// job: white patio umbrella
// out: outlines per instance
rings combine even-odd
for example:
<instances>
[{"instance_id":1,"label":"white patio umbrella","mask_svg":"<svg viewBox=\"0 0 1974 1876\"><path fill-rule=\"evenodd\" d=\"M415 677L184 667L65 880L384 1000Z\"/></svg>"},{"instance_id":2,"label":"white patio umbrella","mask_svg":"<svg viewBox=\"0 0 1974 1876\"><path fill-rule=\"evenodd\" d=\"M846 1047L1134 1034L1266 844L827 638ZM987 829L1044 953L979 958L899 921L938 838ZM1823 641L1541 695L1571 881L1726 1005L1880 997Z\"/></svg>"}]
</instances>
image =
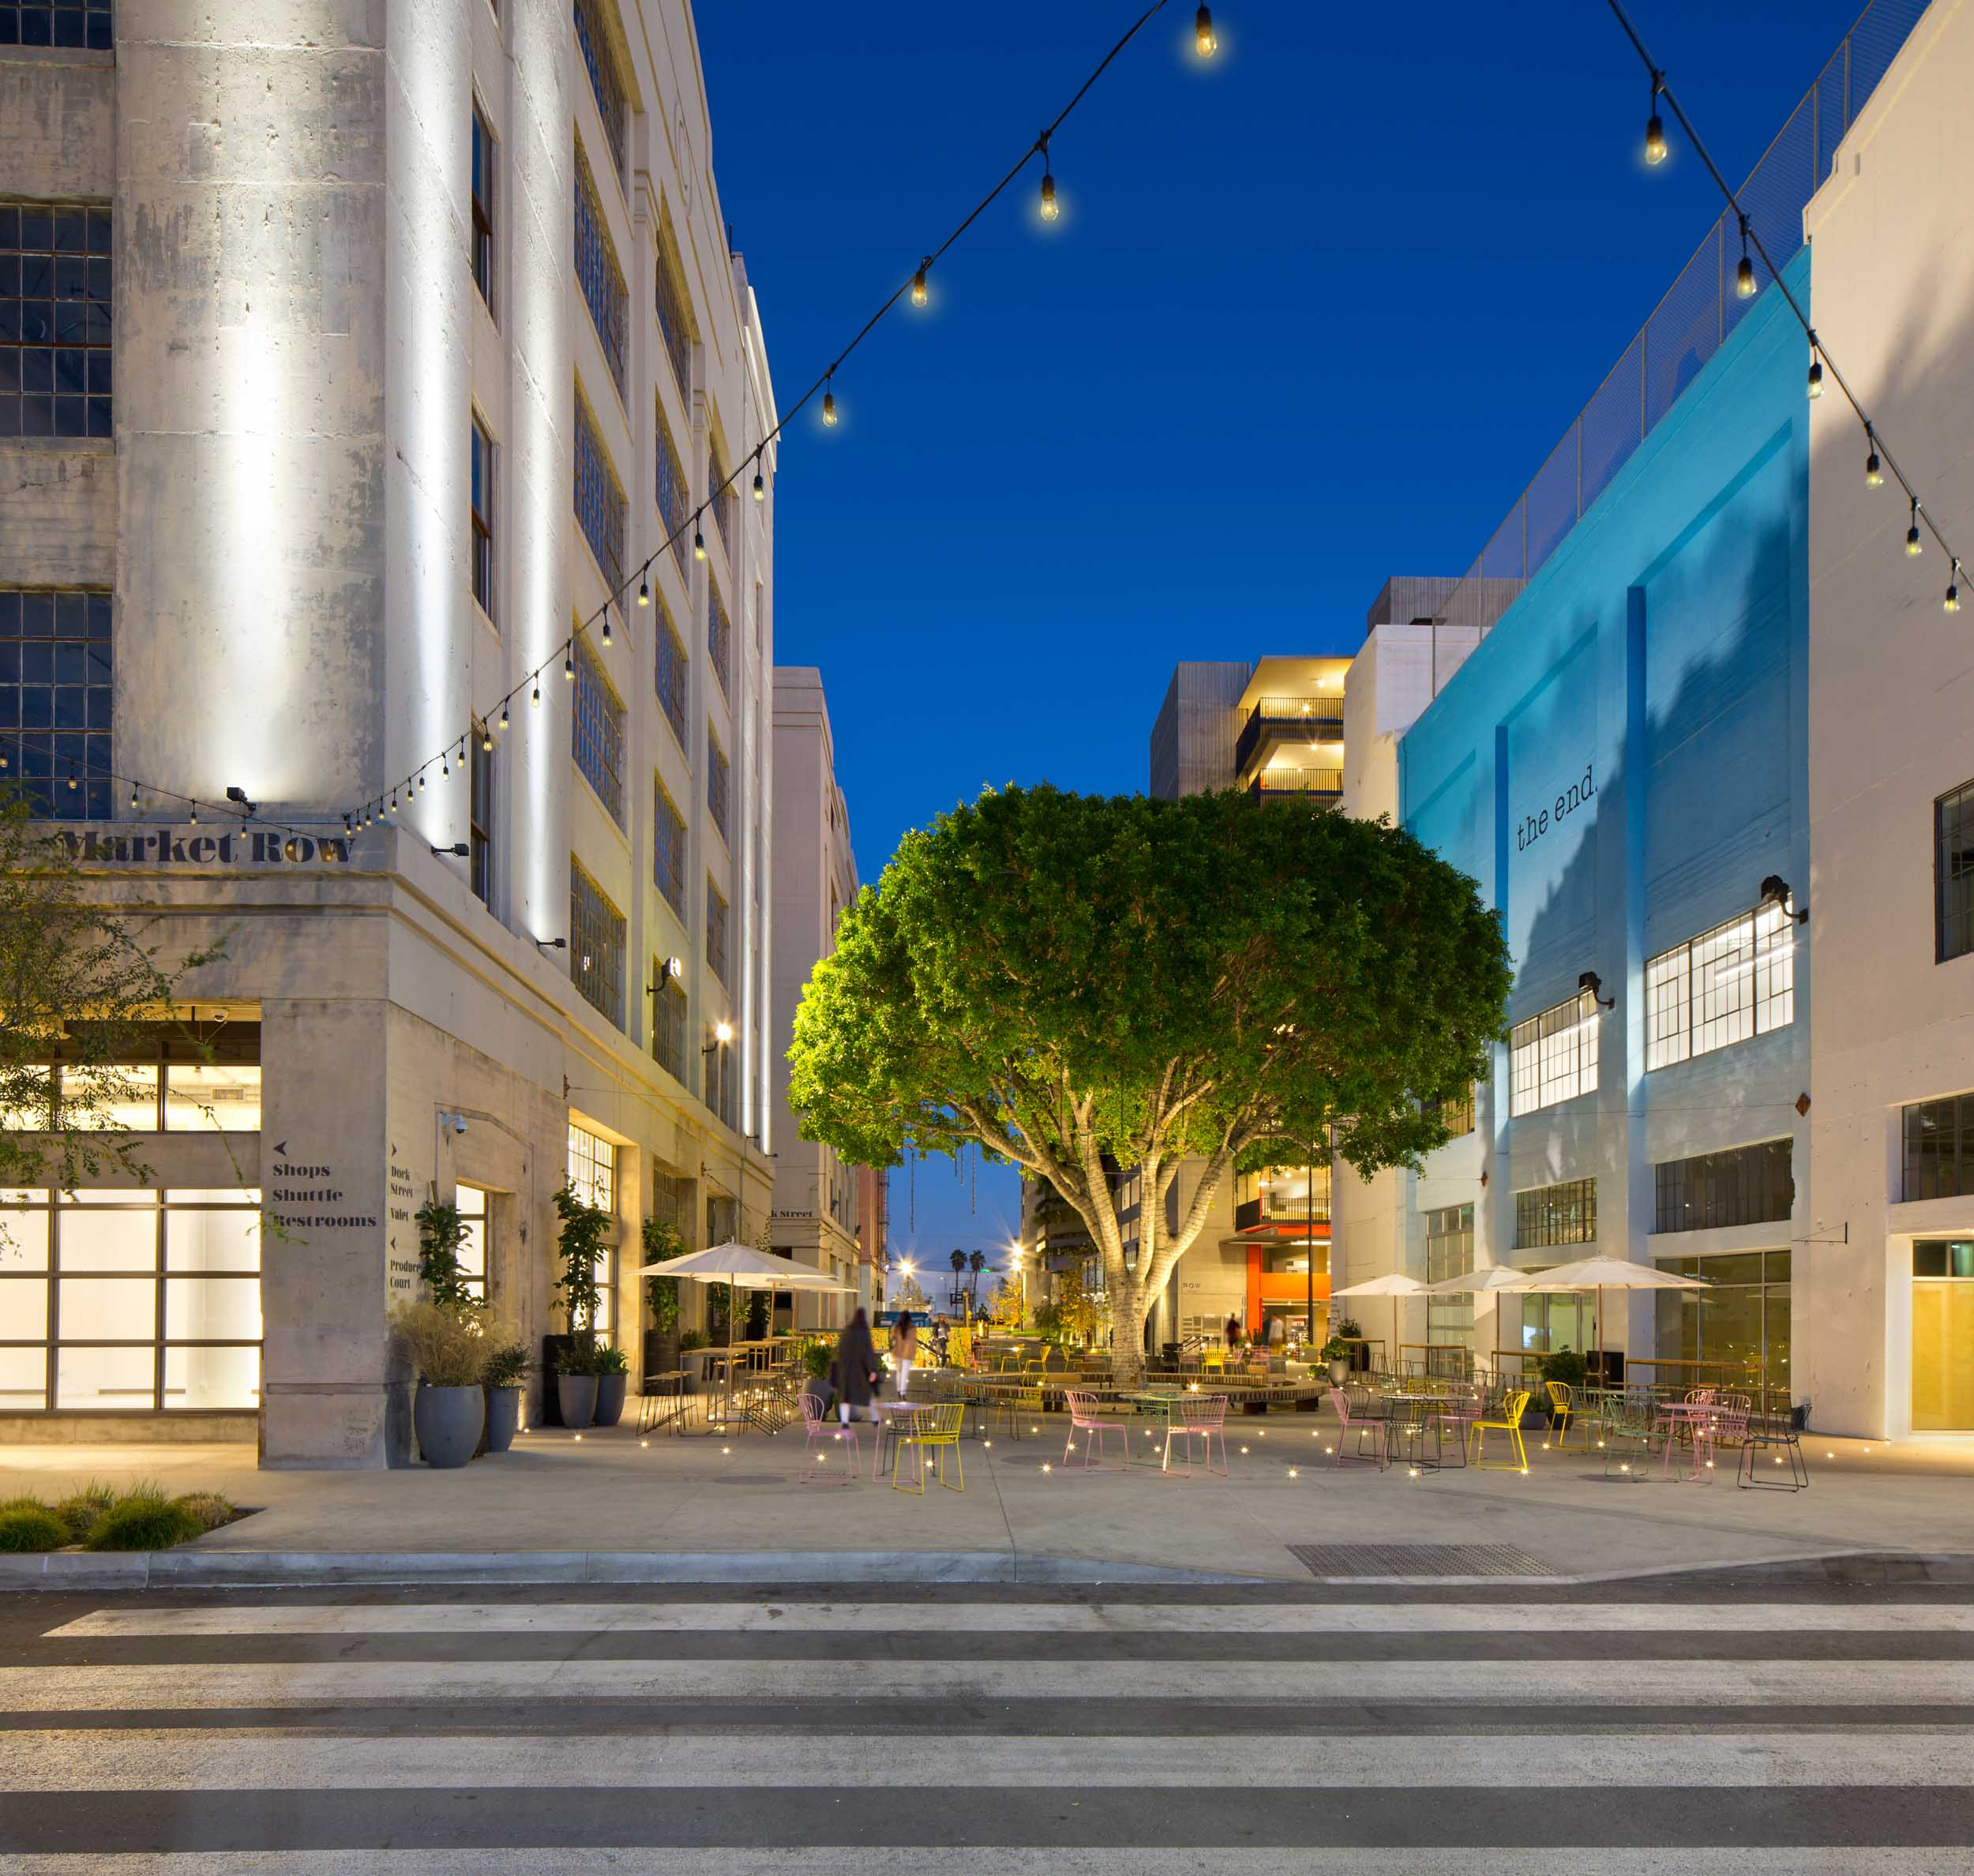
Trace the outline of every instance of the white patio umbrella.
<instances>
[{"instance_id":1,"label":"white patio umbrella","mask_svg":"<svg viewBox=\"0 0 1974 1876\"><path fill-rule=\"evenodd\" d=\"M1392 1357L1396 1360L1398 1321L1397 1301L1400 1297L1427 1294L1428 1286L1409 1277L1393 1273L1331 1291L1332 1298L1353 1296L1387 1296L1392 1300L1393 1340Z\"/></svg>"},{"instance_id":2,"label":"white patio umbrella","mask_svg":"<svg viewBox=\"0 0 1974 1876\"><path fill-rule=\"evenodd\" d=\"M715 1246L637 1266L632 1274L666 1276L711 1285L725 1283L730 1289L726 1353L730 1364L734 1347L734 1328L737 1312L733 1293L740 1289L775 1290L782 1289L854 1294L850 1286L840 1284L822 1272L777 1254L764 1252L754 1247L731 1240Z\"/></svg>"},{"instance_id":3,"label":"white patio umbrella","mask_svg":"<svg viewBox=\"0 0 1974 1876\"><path fill-rule=\"evenodd\" d=\"M1689 1290L1710 1287L1706 1280L1679 1275L1619 1258L1601 1255L1539 1271L1519 1272L1492 1287L1503 1290L1524 1293L1596 1293L1597 1362L1600 1375L1603 1372L1602 1293L1606 1288L1625 1290Z\"/></svg>"}]
</instances>

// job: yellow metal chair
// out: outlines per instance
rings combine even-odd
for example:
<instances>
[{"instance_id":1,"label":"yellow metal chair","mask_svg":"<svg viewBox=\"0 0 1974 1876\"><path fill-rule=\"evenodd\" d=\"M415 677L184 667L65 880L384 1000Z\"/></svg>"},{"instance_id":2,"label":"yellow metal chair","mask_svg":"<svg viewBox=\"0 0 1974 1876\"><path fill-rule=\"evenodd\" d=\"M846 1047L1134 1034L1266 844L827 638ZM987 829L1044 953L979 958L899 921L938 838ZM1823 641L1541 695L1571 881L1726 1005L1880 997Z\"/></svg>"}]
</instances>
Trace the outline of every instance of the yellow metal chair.
<instances>
[{"instance_id":1,"label":"yellow metal chair","mask_svg":"<svg viewBox=\"0 0 1974 1876\"><path fill-rule=\"evenodd\" d=\"M930 1413L918 1415L909 1429L900 1425L894 1461L893 1489L915 1491L922 1495L925 1488L925 1454L933 1454L933 1474L941 1488L963 1492L963 1471L959 1446L963 1417L963 1402L938 1405ZM902 1480L902 1464L907 1447L912 1450L915 1463L915 1483L907 1484ZM956 1483L946 1480L943 1464L949 1450L955 1459Z\"/></svg>"},{"instance_id":2,"label":"yellow metal chair","mask_svg":"<svg viewBox=\"0 0 1974 1876\"><path fill-rule=\"evenodd\" d=\"M1544 1384L1550 1400L1552 1423L1559 1424L1556 1443L1559 1449L1566 1448L1568 1434L1576 1419L1573 1388L1568 1384L1548 1379Z\"/></svg>"},{"instance_id":3,"label":"yellow metal chair","mask_svg":"<svg viewBox=\"0 0 1974 1876\"><path fill-rule=\"evenodd\" d=\"M1039 1381L1018 1388L1004 1386L996 1389L989 1414L989 1431L998 1416L1010 1438L1020 1439L1025 1429L1038 1426L1043 1410L1044 1396Z\"/></svg>"},{"instance_id":4,"label":"yellow metal chair","mask_svg":"<svg viewBox=\"0 0 1974 1876\"><path fill-rule=\"evenodd\" d=\"M1224 1375L1227 1364L1227 1357L1224 1350L1210 1349L1203 1353L1200 1360L1200 1368L1203 1374L1220 1373Z\"/></svg>"},{"instance_id":5,"label":"yellow metal chair","mask_svg":"<svg viewBox=\"0 0 1974 1876\"><path fill-rule=\"evenodd\" d=\"M1476 1469L1503 1469L1526 1473L1529 1469L1521 1431L1521 1422L1530 1398L1527 1390L1518 1390L1508 1396L1499 1418L1477 1418L1469 1428L1469 1462ZM1484 1443L1483 1435L1487 1429L1507 1432L1514 1458L1513 1462L1486 1461L1480 1456Z\"/></svg>"}]
</instances>

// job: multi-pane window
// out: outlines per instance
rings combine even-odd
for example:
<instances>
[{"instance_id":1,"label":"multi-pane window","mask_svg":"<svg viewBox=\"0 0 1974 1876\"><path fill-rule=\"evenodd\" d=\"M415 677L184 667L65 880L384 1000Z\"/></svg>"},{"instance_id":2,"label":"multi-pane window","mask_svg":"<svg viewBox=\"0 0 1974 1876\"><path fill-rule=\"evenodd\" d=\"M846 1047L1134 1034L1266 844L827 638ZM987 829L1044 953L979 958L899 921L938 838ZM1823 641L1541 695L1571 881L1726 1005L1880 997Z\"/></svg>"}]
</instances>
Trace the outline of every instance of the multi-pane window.
<instances>
[{"instance_id":1,"label":"multi-pane window","mask_svg":"<svg viewBox=\"0 0 1974 1876\"><path fill-rule=\"evenodd\" d=\"M615 1213L615 1149L614 1144L572 1123L569 1126L566 1172L567 1181L577 1199L600 1210L614 1220ZM603 1248L592 1268L600 1296L595 1319L576 1323L572 1327L586 1328L606 1338L614 1328L617 1250L614 1240Z\"/></svg>"},{"instance_id":2,"label":"multi-pane window","mask_svg":"<svg viewBox=\"0 0 1974 1876\"><path fill-rule=\"evenodd\" d=\"M671 364L681 403L689 398L691 388L691 350L692 343L692 325L669 242L662 241L657 258L655 310L662 341Z\"/></svg>"},{"instance_id":3,"label":"multi-pane window","mask_svg":"<svg viewBox=\"0 0 1974 1876\"><path fill-rule=\"evenodd\" d=\"M1785 906L1770 901L1646 961L1647 1071L1663 1067L1789 1024L1793 1018L1794 921Z\"/></svg>"},{"instance_id":4,"label":"multi-pane window","mask_svg":"<svg viewBox=\"0 0 1974 1876\"><path fill-rule=\"evenodd\" d=\"M1597 1202L1595 1179L1582 1179L1516 1192L1516 1248L1538 1248L1593 1242L1597 1236Z\"/></svg>"},{"instance_id":5,"label":"multi-pane window","mask_svg":"<svg viewBox=\"0 0 1974 1876\"><path fill-rule=\"evenodd\" d=\"M730 622L715 582L709 578L707 583L707 634L709 654L713 670L719 678L722 694L731 696L732 633Z\"/></svg>"},{"instance_id":6,"label":"multi-pane window","mask_svg":"<svg viewBox=\"0 0 1974 1876\"><path fill-rule=\"evenodd\" d=\"M685 822L661 782L654 782L654 883L682 923L686 918L687 829Z\"/></svg>"},{"instance_id":7,"label":"multi-pane window","mask_svg":"<svg viewBox=\"0 0 1974 1876\"><path fill-rule=\"evenodd\" d=\"M1941 962L1974 951L1974 782L1939 797L1935 803L1936 926L1936 960Z\"/></svg>"},{"instance_id":8,"label":"multi-pane window","mask_svg":"<svg viewBox=\"0 0 1974 1876\"><path fill-rule=\"evenodd\" d=\"M1450 1139L1462 1137L1475 1131L1475 1091L1471 1083L1465 1094L1445 1101L1428 1101L1422 1104L1424 1111L1430 1116L1437 1118L1446 1128Z\"/></svg>"},{"instance_id":9,"label":"multi-pane window","mask_svg":"<svg viewBox=\"0 0 1974 1876\"><path fill-rule=\"evenodd\" d=\"M1657 1164L1655 1168L1656 1232L1660 1233L1788 1220L1793 1207L1792 1142L1784 1139Z\"/></svg>"},{"instance_id":10,"label":"multi-pane window","mask_svg":"<svg viewBox=\"0 0 1974 1876\"><path fill-rule=\"evenodd\" d=\"M471 891L482 902L490 904L495 799L494 781L495 753L484 723L475 721L471 753L469 822L469 879Z\"/></svg>"},{"instance_id":11,"label":"multi-pane window","mask_svg":"<svg viewBox=\"0 0 1974 1876\"><path fill-rule=\"evenodd\" d=\"M51 1064L46 1086L46 1101L66 1111L62 1123L72 1127L136 1133L157 1131L256 1131L262 1117L258 1022L235 1021L191 1034L176 1023L133 1026L110 1037L112 1046L84 1055L72 1049L66 1060ZM3 1123L36 1131L49 1124L46 1112L38 1109Z\"/></svg>"},{"instance_id":12,"label":"multi-pane window","mask_svg":"<svg viewBox=\"0 0 1974 1876\"><path fill-rule=\"evenodd\" d=\"M689 574L692 509L685 471L674 445L662 407L656 413L655 456L655 495L662 523L681 572Z\"/></svg>"},{"instance_id":13,"label":"multi-pane window","mask_svg":"<svg viewBox=\"0 0 1974 1876\"><path fill-rule=\"evenodd\" d=\"M574 28L580 50L618 174L624 172L628 111L614 46L605 20L602 0L574 0Z\"/></svg>"},{"instance_id":14,"label":"multi-pane window","mask_svg":"<svg viewBox=\"0 0 1974 1876\"><path fill-rule=\"evenodd\" d=\"M717 516L719 529L731 562L737 548L737 506L735 490L729 485L729 472L717 442L709 442L709 463L708 481L709 498Z\"/></svg>"},{"instance_id":15,"label":"multi-pane window","mask_svg":"<svg viewBox=\"0 0 1974 1876\"><path fill-rule=\"evenodd\" d=\"M706 961L715 977L725 986L729 984L729 904L711 876L707 880Z\"/></svg>"},{"instance_id":16,"label":"multi-pane window","mask_svg":"<svg viewBox=\"0 0 1974 1876\"><path fill-rule=\"evenodd\" d=\"M730 1127L734 1124L734 1101L738 1080L734 1049L730 1043L716 1043L706 1057L704 1103L715 1116Z\"/></svg>"},{"instance_id":17,"label":"multi-pane window","mask_svg":"<svg viewBox=\"0 0 1974 1876\"><path fill-rule=\"evenodd\" d=\"M575 430L575 511L584 534L595 554L606 584L614 593L622 585L627 504L590 411L579 395Z\"/></svg>"},{"instance_id":18,"label":"multi-pane window","mask_svg":"<svg viewBox=\"0 0 1974 1876\"><path fill-rule=\"evenodd\" d=\"M456 1188L454 1202L464 1234L456 1250L462 1284L470 1296L482 1304L488 1300L487 1229L488 1226L488 1194L482 1189L460 1184Z\"/></svg>"},{"instance_id":19,"label":"multi-pane window","mask_svg":"<svg viewBox=\"0 0 1974 1876\"><path fill-rule=\"evenodd\" d=\"M107 207L0 202L0 437L109 437L112 435L111 219Z\"/></svg>"},{"instance_id":20,"label":"multi-pane window","mask_svg":"<svg viewBox=\"0 0 1974 1876\"><path fill-rule=\"evenodd\" d=\"M579 138L575 147L574 204L574 249L576 273L596 331L620 395L625 388L629 307L627 288L609 234L590 167Z\"/></svg>"},{"instance_id":21,"label":"multi-pane window","mask_svg":"<svg viewBox=\"0 0 1974 1876\"><path fill-rule=\"evenodd\" d=\"M688 999L682 985L666 970L662 963L654 961L654 974L657 985L653 997L652 1055L658 1063L681 1082L689 1086L688 1075L687 1034Z\"/></svg>"},{"instance_id":22,"label":"multi-pane window","mask_svg":"<svg viewBox=\"0 0 1974 1876\"><path fill-rule=\"evenodd\" d=\"M709 723L708 728L707 774L707 805L714 824L723 839L730 838L730 764Z\"/></svg>"},{"instance_id":23,"label":"multi-pane window","mask_svg":"<svg viewBox=\"0 0 1974 1876\"><path fill-rule=\"evenodd\" d=\"M114 49L112 0L0 0L0 46L51 47L109 51Z\"/></svg>"},{"instance_id":24,"label":"multi-pane window","mask_svg":"<svg viewBox=\"0 0 1974 1876\"><path fill-rule=\"evenodd\" d=\"M681 639L662 606L655 637L655 688L660 707L682 750L687 742L688 657Z\"/></svg>"},{"instance_id":25,"label":"multi-pane window","mask_svg":"<svg viewBox=\"0 0 1974 1876\"><path fill-rule=\"evenodd\" d=\"M576 764L614 820L621 827L625 820L625 794L622 774L625 712L598 658L585 637L578 637L573 657L576 670L572 744Z\"/></svg>"},{"instance_id":26,"label":"multi-pane window","mask_svg":"<svg viewBox=\"0 0 1974 1876\"><path fill-rule=\"evenodd\" d=\"M113 811L111 764L111 598L109 594L0 590L0 778L17 780L37 812L66 820L109 819Z\"/></svg>"},{"instance_id":27,"label":"multi-pane window","mask_svg":"<svg viewBox=\"0 0 1974 1876\"><path fill-rule=\"evenodd\" d=\"M496 140L482 112L475 104L472 115L471 193L472 234L471 263L475 283L490 313L494 308L495 171Z\"/></svg>"},{"instance_id":28,"label":"multi-pane window","mask_svg":"<svg viewBox=\"0 0 1974 1876\"><path fill-rule=\"evenodd\" d=\"M1511 1034L1511 1114L1518 1116L1595 1090L1598 1084L1598 1007L1587 990L1512 1027Z\"/></svg>"},{"instance_id":29,"label":"multi-pane window","mask_svg":"<svg viewBox=\"0 0 1974 1876\"><path fill-rule=\"evenodd\" d=\"M1905 1201L1974 1195L1974 1093L1908 1105L1903 1109L1903 1197Z\"/></svg>"},{"instance_id":30,"label":"multi-pane window","mask_svg":"<svg viewBox=\"0 0 1974 1876\"><path fill-rule=\"evenodd\" d=\"M1428 1211L1426 1217L1426 1255L1428 1283L1435 1283L1471 1273L1475 1265L1474 1206L1470 1203ZM1428 1341L1430 1345L1470 1345L1474 1313L1471 1294L1430 1297L1428 1300Z\"/></svg>"},{"instance_id":31,"label":"multi-pane window","mask_svg":"<svg viewBox=\"0 0 1974 1876\"><path fill-rule=\"evenodd\" d=\"M578 862L571 861L571 906L569 941L575 983L582 996L620 1030L624 1027L624 974L625 928L625 918Z\"/></svg>"},{"instance_id":32,"label":"multi-pane window","mask_svg":"<svg viewBox=\"0 0 1974 1876\"><path fill-rule=\"evenodd\" d=\"M250 1188L124 1189L9 1192L0 1212L7 1254L0 1259L0 1410L140 1413L253 1409L259 1399L261 1324L260 1284L261 1191Z\"/></svg>"},{"instance_id":33,"label":"multi-pane window","mask_svg":"<svg viewBox=\"0 0 1974 1876\"><path fill-rule=\"evenodd\" d=\"M1775 1397L1787 1398L1790 1372L1792 1255L1788 1249L1776 1249L1656 1260L1659 1271L1704 1279L1707 1287L1696 1291L1671 1290L1658 1292L1656 1300L1655 1353L1661 1361L1685 1364L1685 1378L1754 1391L1764 1386Z\"/></svg>"},{"instance_id":34,"label":"multi-pane window","mask_svg":"<svg viewBox=\"0 0 1974 1876\"><path fill-rule=\"evenodd\" d=\"M477 417L471 422L471 490L472 588L475 598L490 620L495 616L494 445Z\"/></svg>"}]
</instances>

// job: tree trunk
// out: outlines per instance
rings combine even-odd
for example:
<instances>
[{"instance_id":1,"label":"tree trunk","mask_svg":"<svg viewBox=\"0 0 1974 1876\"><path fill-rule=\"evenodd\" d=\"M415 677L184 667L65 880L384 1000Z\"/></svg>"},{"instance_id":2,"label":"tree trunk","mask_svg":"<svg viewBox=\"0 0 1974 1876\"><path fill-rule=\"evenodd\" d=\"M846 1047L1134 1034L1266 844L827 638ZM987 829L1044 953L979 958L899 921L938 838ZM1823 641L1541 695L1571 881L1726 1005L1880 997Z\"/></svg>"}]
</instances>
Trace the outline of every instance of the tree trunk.
<instances>
[{"instance_id":1,"label":"tree trunk","mask_svg":"<svg viewBox=\"0 0 1974 1876\"><path fill-rule=\"evenodd\" d=\"M1144 1328L1148 1312L1149 1296L1143 1289L1135 1285L1120 1284L1110 1293L1110 1314L1113 1338L1112 1360L1113 1381L1120 1387L1136 1387L1143 1383L1145 1371Z\"/></svg>"}]
</instances>

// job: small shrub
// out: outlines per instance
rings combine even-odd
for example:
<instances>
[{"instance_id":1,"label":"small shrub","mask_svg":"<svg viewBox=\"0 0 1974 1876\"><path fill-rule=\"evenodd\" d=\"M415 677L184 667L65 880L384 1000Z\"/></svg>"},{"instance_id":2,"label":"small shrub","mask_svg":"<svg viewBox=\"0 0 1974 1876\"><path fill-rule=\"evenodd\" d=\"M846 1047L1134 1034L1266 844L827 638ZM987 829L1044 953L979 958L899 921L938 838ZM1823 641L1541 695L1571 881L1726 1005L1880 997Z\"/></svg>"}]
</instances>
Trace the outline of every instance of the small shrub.
<instances>
[{"instance_id":1,"label":"small shrub","mask_svg":"<svg viewBox=\"0 0 1974 1876\"><path fill-rule=\"evenodd\" d=\"M224 1496L216 1492L199 1492L181 1495L171 1502L198 1521L201 1532L214 1530L235 1520L239 1514L237 1507Z\"/></svg>"},{"instance_id":2,"label":"small shrub","mask_svg":"<svg viewBox=\"0 0 1974 1876\"><path fill-rule=\"evenodd\" d=\"M167 1548L203 1534L205 1527L182 1503L167 1499L161 1491L139 1490L121 1497L103 1514L85 1540L85 1548L92 1551L144 1551Z\"/></svg>"},{"instance_id":3,"label":"small shrub","mask_svg":"<svg viewBox=\"0 0 1974 1876\"><path fill-rule=\"evenodd\" d=\"M680 1334L678 1346L681 1353L704 1349L707 1345L707 1338L704 1331L695 1329L689 1329Z\"/></svg>"},{"instance_id":4,"label":"small shrub","mask_svg":"<svg viewBox=\"0 0 1974 1876\"><path fill-rule=\"evenodd\" d=\"M599 1375L628 1375L629 1370L629 1359L624 1350L614 1345L600 1345L595 1349L591 1371Z\"/></svg>"},{"instance_id":5,"label":"small shrub","mask_svg":"<svg viewBox=\"0 0 1974 1876\"><path fill-rule=\"evenodd\" d=\"M486 1322L482 1327L483 1361L481 1381L488 1388L505 1388L523 1385L533 1366L529 1343L518 1328L510 1322L499 1320Z\"/></svg>"},{"instance_id":6,"label":"small shrub","mask_svg":"<svg viewBox=\"0 0 1974 1876\"><path fill-rule=\"evenodd\" d=\"M487 1346L473 1324L461 1315L428 1300L402 1305L391 1317L392 1330L400 1347L423 1381L434 1386L475 1386L481 1381Z\"/></svg>"},{"instance_id":7,"label":"small shrub","mask_svg":"<svg viewBox=\"0 0 1974 1876\"><path fill-rule=\"evenodd\" d=\"M0 1552L13 1553L43 1552L64 1548L71 1541L68 1525L54 1510L35 1500L15 1499L0 1507Z\"/></svg>"},{"instance_id":8,"label":"small shrub","mask_svg":"<svg viewBox=\"0 0 1974 1876\"><path fill-rule=\"evenodd\" d=\"M99 1519L114 1502L115 1495L109 1486L93 1481L60 1503L55 1508L56 1515L62 1519L69 1529L71 1543L81 1544Z\"/></svg>"}]
</instances>

